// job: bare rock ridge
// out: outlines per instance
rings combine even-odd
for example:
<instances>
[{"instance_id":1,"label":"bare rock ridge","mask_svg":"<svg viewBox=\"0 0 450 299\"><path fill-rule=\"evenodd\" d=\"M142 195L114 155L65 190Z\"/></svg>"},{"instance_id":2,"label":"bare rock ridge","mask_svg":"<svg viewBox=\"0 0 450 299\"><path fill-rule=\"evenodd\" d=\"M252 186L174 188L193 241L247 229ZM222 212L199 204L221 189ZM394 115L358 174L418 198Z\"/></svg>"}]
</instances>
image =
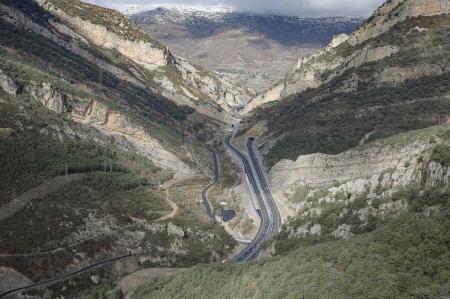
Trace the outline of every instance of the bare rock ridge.
<instances>
[{"instance_id":1,"label":"bare rock ridge","mask_svg":"<svg viewBox=\"0 0 450 299\"><path fill-rule=\"evenodd\" d=\"M443 0L392 0L386 2L374 12L373 16L351 35L349 42L353 45L359 44L369 39L388 31L391 28L397 23L407 20L408 18L412 18L420 16L431 16L443 14L450 12L450 5L449 1Z\"/></svg>"},{"instance_id":2,"label":"bare rock ridge","mask_svg":"<svg viewBox=\"0 0 450 299\"><path fill-rule=\"evenodd\" d=\"M36 0L36 2L45 10L55 17L49 21L59 33L69 35L82 42L89 42L101 47L117 51L137 64L151 71L156 84L152 87L154 91L168 97L178 103L188 105L214 117L223 118L221 114L213 112L211 106L219 106L229 113L233 113L233 107L243 105L249 100L252 93L247 89L240 87L225 76L209 72L191 64L186 60L172 54L167 48L145 34L128 19L116 11L104 9L80 2L76 6L65 1ZM33 24L23 15L19 15L16 11L7 17L10 21L30 27L31 30L49 37L50 33L37 24ZM68 45L75 52L82 52L76 45ZM106 22L113 22L116 28L104 27ZM89 15L85 10L96 10L96 15ZM3 10L13 12L10 8L3 6ZM98 14L100 19L95 19ZM225 117L226 122L230 119Z\"/></svg>"},{"instance_id":3,"label":"bare rock ridge","mask_svg":"<svg viewBox=\"0 0 450 299\"><path fill-rule=\"evenodd\" d=\"M355 68L365 63L379 61L396 53L398 49L394 46L377 47L366 43L367 41L385 33L398 23L412 18L442 15L450 13L450 5L448 1L442 0L398 0L396 1L388 1L377 10L372 17L368 20L350 36L344 35L336 36L332 42L325 48L320 50L305 58L299 60L298 64L279 82L272 87L253 98L247 106L244 112L248 112L264 104L280 100L291 95L302 92L309 88L315 88L330 81L350 68ZM387 81L404 81L409 78L403 73L396 79L387 79ZM356 48L351 55L344 55L347 47ZM414 78L415 70L410 72Z\"/></svg>"}]
</instances>

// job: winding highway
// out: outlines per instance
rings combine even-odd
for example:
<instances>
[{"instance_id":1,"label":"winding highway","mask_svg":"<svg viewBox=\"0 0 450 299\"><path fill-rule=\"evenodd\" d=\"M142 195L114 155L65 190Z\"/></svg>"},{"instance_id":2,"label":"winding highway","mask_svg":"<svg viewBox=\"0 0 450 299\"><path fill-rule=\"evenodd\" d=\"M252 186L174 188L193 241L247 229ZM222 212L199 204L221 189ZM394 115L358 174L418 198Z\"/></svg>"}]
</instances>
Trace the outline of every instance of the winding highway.
<instances>
[{"instance_id":1,"label":"winding highway","mask_svg":"<svg viewBox=\"0 0 450 299\"><path fill-rule=\"evenodd\" d=\"M247 145L251 158L250 160L231 143L231 136L228 136L225 140L225 144L231 152L237 156L243 164L244 174L248 179L249 187L253 189L260 208L261 225L254 239L235 257L238 262L243 262L252 260L258 256L263 242L272 238L274 234L278 231L280 223L279 213L261 169L252 147L253 143L253 139L249 139ZM253 168L257 173L256 177Z\"/></svg>"},{"instance_id":2,"label":"winding highway","mask_svg":"<svg viewBox=\"0 0 450 299\"><path fill-rule=\"evenodd\" d=\"M256 173L261 187L263 192L262 193L266 199L266 203L269 205L268 208L273 219L273 229L271 237L273 237L274 233L278 232L281 226L281 216L277 206L267 182L264 174L261 168L256 154L253 147L254 138L249 138L247 144L247 149L250 156L251 162L254 169Z\"/></svg>"}]
</instances>

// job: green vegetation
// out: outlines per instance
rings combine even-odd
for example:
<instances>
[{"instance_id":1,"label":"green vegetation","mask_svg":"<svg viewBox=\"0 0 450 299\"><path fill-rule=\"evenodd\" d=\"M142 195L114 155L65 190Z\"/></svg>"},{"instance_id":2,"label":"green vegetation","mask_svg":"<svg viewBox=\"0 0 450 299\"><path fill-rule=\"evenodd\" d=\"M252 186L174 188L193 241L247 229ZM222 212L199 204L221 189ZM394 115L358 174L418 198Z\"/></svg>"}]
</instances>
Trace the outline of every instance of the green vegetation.
<instances>
[{"instance_id":1,"label":"green vegetation","mask_svg":"<svg viewBox=\"0 0 450 299\"><path fill-rule=\"evenodd\" d=\"M107 285L102 285L91 288L87 290L75 292L73 294L69 294L67 298L72 299L82 298L87 299L122 299L123 297L121 292L120 289L114 287L106 284Z\"/></svg>"},{"instance_id":2,"label":"green vegetation","mask_svg":"<svg viewBox=\"0 0 450 299\"><path fill-rule=\"evenodd\" d=\"M180 210L176 219L171 220L172 223L181 227L193 227L204 232L213 232L221 242L211 242L210 246L206 246L199 238L189 238L188 241L190 248L195 248L190 256L186 256L184 259L184 265L192 265L197 263L204 262L208 260L211 248L216 252L222 255L226 253L230 249L234 247L235 243L233 239L222 227L218 228L216 225L212 224L210 220L205 213L204 210L203 204L198 204L197 199L198 201L201 188L196 191L194 197L191 195L189 186L184 187L175 187L170 190L170 197L178 206ZM200 218L204 221L199 221Z\"/></svg>"},{"instance_id":3,"label":"green vegetation","mask_svg":"<svg viewBox=\"0 0 450 299\"><path fill-rule=\"evenodd\" d=\"M282 159L296 160L298 156L319 152L329 154L336 154L357 146L364 137L370 133L369 141L385 138L399 133L429 127L439 124L439 116L443 117L450 108L450 101L444 97L448 92L450 84L450 77L448 73L439 77L408 81L398 86L386 86L373 89L361 85L357 92L349 94L331 94L319 102L310 102L306 99L312 98L315 91L310 91L282 102L275 107L270 108L270 113L261 110L254 116L255 120L263 117L268 118L268 128L274 135L284 135L270 151L266 159L267 165L272 166ZM431 94L437 98L428 100ZM411 102L412 98L418 101Z\"/></svg>"},{"instance_id":4,"label":"green vegetation","mask_svg":"<svg viewBox=\"0 0 450 299\"><path fill-rule=\"evenodd\" d=\"M434 147L432 151L430 159L440 164L445 167L449 167L450 165L450 146L446 144L439 144Z\"/></svg>"},{"instance_id":5,"label":"green vegetation","mask_svg":"<svg viewBox=\"0 0 450 299\"><path fill-rule=\"evenodd\" d=\"M327 83L316 89L310 89L277 102L268 104L257 110L243 122L241 133L262 120L267 120L267 130L270 139L278 141L270 150L265 161L269 168L284 158L294 160L300 155L315 153L337 154L355 147L363 140L367 142L391 136L400 133L442 124L450 110L450 102L448 98L450 82L450 74L446 71L449 64L450 38L448 29L449 21L448 15L413 18L398 24L386 33L369 40L360 45L354 46L344 43L327 55L326 60L335 60L337 56L347 56L365 47L374 48L390 45L398 47L399 51L382 60L366 63L355 68L327 72L321 77ZM436 72L435 76L422 75L419 79L413 79L400 83L376 83L381 76L385 76L389 69L394 68L411 68L411 74L422 68L425 74L429 71ZM357 90L342 91L342 83L348 80L357 83ZM340 73L337 77L331 79L331 73ZM416 28L428 28L423 31Z\"/></svg>"},{"instance_id":6,"label":"green vegetation","mask_svg":"<svg viewBox=\"0 0 450 299\"><path fill-rule=\"evenodd\" d=\"M295 191L295 192L291 198L291 200L294 200L298 202L302 202L306 200L307 197L310 190L310 187L306 186L299 186Z\"/></svg>"},{"instance_id":7,"label":"green vegetation","mask_svg":"<svg viewBox=\"0 0 450 299\"><path fill-rule=\"evenodd\" d=\"M126 153L111 146L101 146L92 142L79 142L69 141L59 142L47 137L29 134L10 138L0 137L0 162L4 176L0 183L0 190L18 193L25 191L47 179L60 175L64 175L67 167L68 174L101 171L109 171L126 173L143 174L151 184L156 185L161 180L166 180L171 177L167 172L163 171L148 160L132 153Z\"/></svg>"},{"instance_id":8,"label":"green vegetation","mask_svg":"<svg viewBox=\"0 0 450 299\"><path fill-rule=\"evenodd\" d=\"M391 30L368 40L355 46L352 46L348 43L344 43L336 48L336 55L347 57L356 51L368 46L374 48L391 45L405 47L410 47L412 43L419 43L423 45L428 36L426 31L413 28L426 28L433 35L432 39L439 47L449 43L445 38L448 33L445 29L446 26L450 25L449 16L444 14L439 16L422 16L411 18L399 23L395 24ZM424 51L434 51L439 49L427 48ZM412 59L416 59L416 57L409 57ZM437 30L439 34L434 34Z\"/></svg>"},{"instance_id":9,"label":"green vegetation","mask_svg":"<svg viewBox=\"0 0 450 299\"><path fill-rule=\"evenodd\" d=\"M427 217L423 211L437 202L420 203L421 207L388 219L374 230L354 237L351 241L337 240L308 245L297 241L294 249L286 254L246 264L228 263L224 264L202 265L168 279L163 279L140 288L133 298L306 298L444 298L450 296L450 233L450 195L448 188L432 190L424 198L431 196L439 199L440 207ZM417 201L413 198L409 198L413 202Z\"/></svg>"}]
</instances>

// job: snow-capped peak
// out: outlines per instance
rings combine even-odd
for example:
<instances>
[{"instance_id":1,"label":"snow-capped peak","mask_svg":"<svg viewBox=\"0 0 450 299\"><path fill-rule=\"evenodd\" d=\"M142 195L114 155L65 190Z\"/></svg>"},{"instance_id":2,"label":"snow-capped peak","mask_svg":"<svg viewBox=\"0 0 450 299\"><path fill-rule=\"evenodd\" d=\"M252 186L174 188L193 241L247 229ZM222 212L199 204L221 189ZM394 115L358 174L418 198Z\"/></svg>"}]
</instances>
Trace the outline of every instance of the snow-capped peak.
<instances>
[{"instance_id":1,"label":"snow-capped peak","mask_svg":"<svg viewBox=\"0 0 450 299\"><path fill-rule=\"evenodd\" d=\"M219 6L208 6L194 5L172 4L163 3L159 4L131 4L118 9L122 12L127 15L131 15L141 13L141 12L154 10L160 8L169 9L167 10L175 11L179 13L202 13L202 12L210 14L223 14L232 12L234 10L233 7Z\"/></svg>"}]
</instances>

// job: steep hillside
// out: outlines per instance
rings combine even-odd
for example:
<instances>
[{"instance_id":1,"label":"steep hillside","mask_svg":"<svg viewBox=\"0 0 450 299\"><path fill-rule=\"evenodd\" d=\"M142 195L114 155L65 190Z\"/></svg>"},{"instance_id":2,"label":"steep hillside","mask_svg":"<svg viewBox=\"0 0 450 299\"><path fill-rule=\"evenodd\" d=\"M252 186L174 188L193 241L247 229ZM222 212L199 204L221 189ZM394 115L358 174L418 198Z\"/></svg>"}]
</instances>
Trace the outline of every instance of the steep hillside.
<instances>
[{"instance_id":1,"label":"steep hillside","mask_svg":"<svg viewBox=\"0 0 450 299\"><path fill-rule=\"evenodd\" d=\"M344 35L336 36L332 42L325 48L307 57L299 59L297 65L281 80L273 87L254 98L246 108L247 112L266 103L273 102L318 86L329 83L338 76L351 69L360 67L369 63L382 62L409 54L413 54L414 49L423 48L424 63L428 59L439 58L434 56L433 52L440 50L442 54L449 50L445 45L441 45L444 49L435 49L437 41L433 44L427 44L419 38L426 36L431 40L434 33L445 39L445 34L450 6L449 2L444 0L422 1L399 1L389 1L378 9L371 18L367 21L350 36ZM414 61L410 63L404 61L400 66L398 62L395 66L404 67L400 71L397 67L391 75L388 69L385 74L379 74L379 83L395 81L398 83L419 76L418 70L410 69L409 74L405 74L405 67L414 68ZM425 66L421 75L437 74ZM442 63L438 61L430 61L440 68ZM392 76L385 79L381 76L388 74ZM438 29L442 33L435 33Z\"/></svg>"},{"instance_id":2,"label":"steep hillside","mask_svg":"<svg viewBox=\"0 0 450 299\"><path fill-rule=\"evenodd\" d=\"M234 242L221 227L212 224L198 201L198 195L211 174L208 142L235 118L233 109L246 101L247 93L226 79L192 65L186 60L172 55L168 49L142 32L130 21L119 13L77 1L17 1L1 0L0 5L0 162L3 178L0 184L0 292L67 273L103 259L125 254L132 249L134 256L73 280L68 286L58 285L38 291L34 295L58 296L76 292L147 266L170 266L187 267L197 263L224 259L234 247Z\"/></svg>"},{"instance_id":3,"label":"steep hillside","mask_svg":"<svg viewBox=\"0 0 450 299\"><path fill-rule=\"evenodd\" d=\"M418 210L387 220L372 232L352 238L351 242L342 240L313 244L301 244L288 254L261 260L250 264L216 264L212 266L202 265L178 275L141 287L132 298L172 298L180 293L197 298L381 298L445 298L449 296L449 249L446 245L449 241L449 195L448 190L436 192L436 200L448 203L439 212L428 218L421 210L427 207L419 205Z\"/></svg>"},{"instance_id":4,"label":"steep hillside","mask_svg":"<svg viewBox=\"0 0 450 299\"><path fill-rule=\"evenodd\" d=\"M173 7L167 8L161 7L130 16L134 21L149 34L169 45L175 53L191 59L200 65L229 75L242 82L247 86L256 90L261 90L274 83L278 80L296 63L297 59L329 43L332 37L337 34L352 32L364 20L357 18L340 18L336 17L322 18L302 18L271 15L257 15L234 12L224 8L220 10L207 8L205 10Z\"/></svg>"},{"instance_id":5,"label":"steep hillside","mask_svg":"<svg viewBox=\"0 0 450 299\"><path fill-rule=\"evenodd\" d=\"M357 30L350 38L340 37L326 49L317 53L303 61L298 70L287 75L294 85L286 84L291 90L292 95L252 111L241 128L243 132L264 119L266 130L262 137L268 165L272 166L282 159L296 159L299 155L319 152L335 154L371 140L386 137L399 132L422 128L447 122L450 109L449 92L450 50L449 37L449 9L444 7L443 13L432 16L411 17L404 21L400 19L385 32L366 40L360 44L353 45L349 42L357 35L362 35L362 29ZM417 1L404 1L405 8ZM258 100L254 100L248 106L249 111ZM369 24L378 18L376 14ZM279 96L273 91L274 99Z\"/></svg>"},{"instance_id":6,"label":"steep hillside","mask_svg":"<svg viewBox=\"0 0 450 299\"><path fill-rule=\"evenodd\" d=\"M449 296L449 247L445 244L449 243L449 189L436 192L436 200L446 202L439 212L430 217L424 216L423 209L428 208L419 203L417 210L386 221L372 232L355 237L351 242L342 240L309 245L303 244L288 254L248 264L216 264L212 266L199 266L168 279L164 279L140 288L132 298L172 298L180 293L197 298L381 298L445 298ZM421 200L411 198L412 202Z\"/></svg>"}]
</instances>

